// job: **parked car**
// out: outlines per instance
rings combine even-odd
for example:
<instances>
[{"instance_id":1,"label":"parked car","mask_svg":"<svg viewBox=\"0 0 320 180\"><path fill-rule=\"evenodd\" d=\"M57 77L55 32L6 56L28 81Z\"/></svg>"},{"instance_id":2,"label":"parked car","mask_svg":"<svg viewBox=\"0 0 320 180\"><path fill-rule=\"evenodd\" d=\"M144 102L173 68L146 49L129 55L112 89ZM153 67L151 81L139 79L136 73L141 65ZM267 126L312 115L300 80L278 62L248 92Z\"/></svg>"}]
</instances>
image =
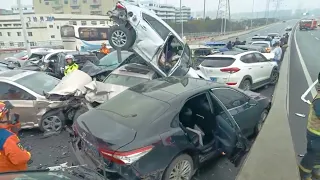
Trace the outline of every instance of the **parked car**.
<instances>
[{"instance_id":1,"label":"parked car","mask_svg":"<svg viewBox=\"0 0 320 180\"><path fill-rule=\"evenodd\" d=\"M97 107L80 116L73 125L73 132L72 149L80 164L86 164L93 169L99 169L111 177L116 174L121 179L160 179L165 180L182 178L188 180L193 176L201 164L219 156L224 152L231 162L237 166L249 148L246 137L259 132L268 113L270 106L270 100L260 94L249 92L245 92L220 84L194 78L180 77L167 77L146 82L132 87Z\"/></svg>"},{"instance_id":2,"label":"parked car","mask_svg":"<svg viewBox=\"0 0 320 180\"><path fill-rule=\"evenodd\" d=\"M285 31L292 31L292 27L289 26L285 28Z\"/></svg>"},{"instance_id":3,"label":"parked car","mask_svg":"<svg viewBox=\"0 0 320 180\"><path fill-rule=\"evenodd\" d=\"M277 40L275 41L280 41L281 37L282 36L278 33L268 33L268 36L271 37L271 38Z\"/></svg>"},{"instance_id":4,"label":"parked car","mask_svg":"<svg viewBox=\"0 0 320 180\"><path fill-rule=\"evenodd\" d=\"M9 57L5 58L5 60L11 58L23 60L27 60L29 57L28 53L25 49L24 51L22 51L13 55L13 57ZM48 48L34 48L36 49L31 49L31 54L38 52L52 51L54 49Z\"/></svg>"},{"instance_id":5,"label":"parked car","mask_svg":"<svg viewBox=\"0 0 320 180\"><path fill-rule=\"evenodd\" d=\"M139 7L139 5L122 1L117 3L115 9L107 13L110 17L117 25L110 27L108 37L110 45L115 49L119 49L126 50L131 49L136 53L158 73L163 77L174 76L187 76L199 78L203 78L192 67L191 52L189 47L172 28L153 12L143 7Z\"/></svg>"},{"instance_id":6,"label":"parked car","mask_svg":"<svg viewBox=\"0 0 320 180\"><path fill-rule=\"evenodd\" d=\"M269 60L273 60L275 55L275 54L271 52L267 52L267 49L265 47L257 45L252 44L250 45L237 45L234 47L247 51L257 51L261 53Z\"/></svg>"},{"instance_id":7,"label":"parked car","mask_svg":"<svg viewBox=\"0 0 320 180\"><path fill-rule=\"evenodd\" d=\"M269 41L271 45L272 39L272 38L268 36L264 36L256 35L255 36L251 38L251 42L250 43L257 41Z\"/></svg>"},{"instance_id":8,"label":"parked car","mask_svg":"<svg viewBox=\"0 0 320 180\"><path fill-rule=\"evenodd\" d=\"M206 42L205 45L206 46L213 48L215 50L220 50L218 49L222 48L226 46L226 43L224 42Z\"/></svg>"},{"instance_id":9,"label":"parked car","mask_svg":"<svg viewBox=\"0 0 320 180\"><path fill-rule=\"evenodd\" d=\"M272 50L272 43L269 41L255 41L250 44L256 46L260 46L264 48L265 48L266 52L266 53L270 53Z\"/></svg>"},{"instance_id":10,"label":"parked car","mask_svg":"<svg viewBox=\"0 0 320 180\"><path fill-rule=\"evenodd\" d=\"M45 131L49 129L53 126L59 129L63 127L63 123L54 117L46 115L44 117L46 107L54 102L49 101L44 97L44 92L48 92L52 90L60 81L60 80L54 77L48 75L43 72L30 71L24 70L13 70L9 71L4 71L0 72L0 101L8 100L16 107L12 110L16 113L20 115L20 119L22 128L34 128L38 127L42 130Z\"/></svg>"},{"instance_id":11,"label":"parked car","mask_svg":"<svg viewBox=\"0 0 320 180\"><path fill-rule=\"evenodd\" d=\"M200 57L204 57L208 55L214 54L215 53L220 51L215 50L211 47L206 46L202 45L189 45L191 52L192 60L193 64L193 68L194 67L198 66L201 62L200 63L201 59Z\"/></svg>"},{"instance_id":12,"label":"parked car","mask_svg":"<svg viewBox=\"0 0 320 180\"><path fill-rule=\"evenodd\" d=\"M200 71L206 76L212 80L210 81L226 84L230 86L239 88L245 90L253 90L269 84L274 84L277 82L279 75L279 69L276 62L268 60L262 53L255 51L238 52L236 51L227 51L223 53L218 53L213 55L207 56L203 62L199 66Z\"/></svg>"}]
</instances>

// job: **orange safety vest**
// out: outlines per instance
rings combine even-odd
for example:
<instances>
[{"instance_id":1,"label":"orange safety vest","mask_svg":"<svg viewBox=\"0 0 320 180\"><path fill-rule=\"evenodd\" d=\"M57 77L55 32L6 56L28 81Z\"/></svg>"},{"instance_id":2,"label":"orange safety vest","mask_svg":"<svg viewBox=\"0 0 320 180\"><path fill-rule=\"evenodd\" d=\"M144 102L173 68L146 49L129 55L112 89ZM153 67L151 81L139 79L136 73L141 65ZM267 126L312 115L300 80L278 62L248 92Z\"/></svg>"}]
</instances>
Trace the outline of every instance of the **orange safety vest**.
<instances>
[{"instance_id":1,"label":"orange safety vest","mask_svg":"<svg viewBox=\"0 0 320 180\"><path fill-rule=\"evenodd\" d=\"M100 51L100 53L107 54L111 53L109 52L111 51L107 48L101 48Z\"/></svg>"}]
</instances>

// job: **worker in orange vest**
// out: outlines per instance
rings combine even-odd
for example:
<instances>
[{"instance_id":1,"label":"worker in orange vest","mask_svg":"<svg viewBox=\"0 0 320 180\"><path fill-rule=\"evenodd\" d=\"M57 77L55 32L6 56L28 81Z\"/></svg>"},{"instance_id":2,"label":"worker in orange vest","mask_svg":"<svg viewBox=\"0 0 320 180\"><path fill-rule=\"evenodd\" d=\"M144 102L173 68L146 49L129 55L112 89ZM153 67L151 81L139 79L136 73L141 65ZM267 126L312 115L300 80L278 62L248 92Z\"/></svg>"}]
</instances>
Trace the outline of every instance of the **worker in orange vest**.
<instances>
[{"instance_id":1,"label":"worker in orange vest","mask_svg":"<svg viewBox=\"0 0 320 180\"><path fill-rule=\"evenodd\" d=\"M14 106L8 101L0 102L0 173L6 172L21 171L27 170L28 164L31 160L31 153L24 149L20 142L20 140L17 135L21 127L19 120L19 115L15 114L14 118L9 119L10 111Z\"/></svg>"},{"instance_id":2,"label":"worker in orange vest","mask_svg":"<svg viewBox=\"0 0 320 180\"><path fill-rule=\"evenodd\" d=\"M101 53L105 55L109 54L110 52L111 51L107 48L106 43L102 43L101 47L100 52Z\"/></svg>"}]
</instances>

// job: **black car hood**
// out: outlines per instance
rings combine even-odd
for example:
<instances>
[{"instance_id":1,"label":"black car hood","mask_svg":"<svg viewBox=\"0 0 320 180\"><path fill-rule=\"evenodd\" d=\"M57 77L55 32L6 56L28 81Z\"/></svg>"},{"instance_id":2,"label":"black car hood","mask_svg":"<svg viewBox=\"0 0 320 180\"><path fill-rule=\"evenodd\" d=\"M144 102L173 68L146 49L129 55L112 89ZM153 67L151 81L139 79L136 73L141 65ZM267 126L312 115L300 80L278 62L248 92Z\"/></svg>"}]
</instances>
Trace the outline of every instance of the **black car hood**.
<instances>
[{"instance_id":1,"label":"black car hood","mask_svg":"<svg viewBox=\"0 0 320 180\"><path fill-rule=\"evenodd\" d=\"M81 71L85 72L86 73L90 76L92 77L105 72L110 71L110 69L99 66L96 65L89 61L87 61L83 66L81 69Z\"/></svg>"}]
</instances>

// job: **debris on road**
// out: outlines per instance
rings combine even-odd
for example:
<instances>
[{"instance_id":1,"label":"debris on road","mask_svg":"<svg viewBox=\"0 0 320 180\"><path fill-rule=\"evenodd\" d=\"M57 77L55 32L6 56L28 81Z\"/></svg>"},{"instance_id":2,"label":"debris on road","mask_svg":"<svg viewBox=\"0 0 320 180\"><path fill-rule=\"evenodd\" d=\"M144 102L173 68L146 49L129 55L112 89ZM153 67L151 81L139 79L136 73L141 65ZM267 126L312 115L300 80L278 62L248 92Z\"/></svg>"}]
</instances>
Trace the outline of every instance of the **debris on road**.
<instances>
[{"instance_id":1,"label":"debris on road","mask_svg":"<svg viewBox=\"0 0 320 180\"><path fill-rule=\"evenodd\" d=\"M305 114L295 113L296 116L297 114L297 116L305 118L307 116Z\"/></svg>"}]
</instances>

